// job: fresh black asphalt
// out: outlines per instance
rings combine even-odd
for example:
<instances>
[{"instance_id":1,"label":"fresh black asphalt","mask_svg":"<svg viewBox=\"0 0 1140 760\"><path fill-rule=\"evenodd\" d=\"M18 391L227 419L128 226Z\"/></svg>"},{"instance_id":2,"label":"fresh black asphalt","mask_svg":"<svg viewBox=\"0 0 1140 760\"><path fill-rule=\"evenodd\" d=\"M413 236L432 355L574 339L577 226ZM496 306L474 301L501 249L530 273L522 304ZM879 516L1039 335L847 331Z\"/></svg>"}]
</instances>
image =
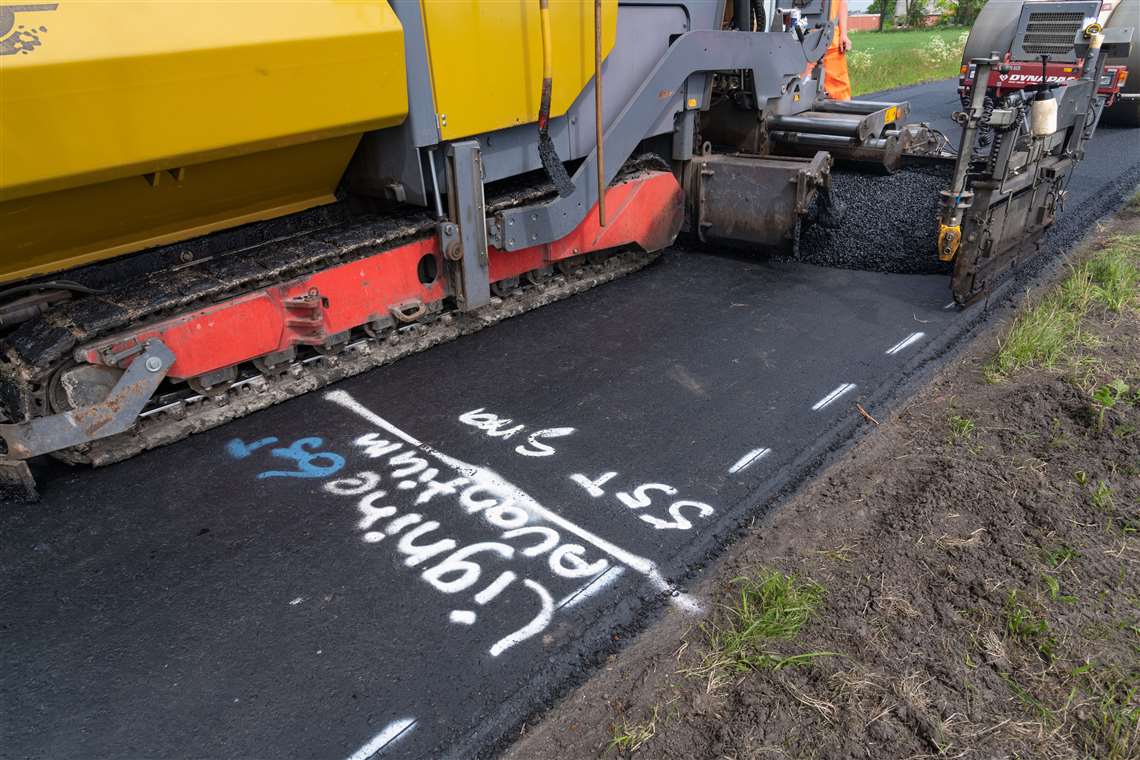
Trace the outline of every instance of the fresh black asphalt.
<instances>
[{"instance_id":1,"label":"fresh black asphalt","mask_svg":"<svg viewBox=\"0 0 1140 760\"><path fill-rule=\"evenodd\" d=\"M797 486L866 425L855 404L882 415L985 317L985 307L951 309L947 277L829 269L747 256L671 252L648 270L201 435L102 470L54 468L41 503L0 508L0 756L7 758L465 758L489 752L663 605L693 606L682 587L737 529ZM1060 251L1140 181L1140 139L1134 131L1102 129L1073 184L1068 219L1049 240ZM945 81L890 93L912 101L912 118L933 120L957 107L953 86Z\"/></svg>"}]
</instances>

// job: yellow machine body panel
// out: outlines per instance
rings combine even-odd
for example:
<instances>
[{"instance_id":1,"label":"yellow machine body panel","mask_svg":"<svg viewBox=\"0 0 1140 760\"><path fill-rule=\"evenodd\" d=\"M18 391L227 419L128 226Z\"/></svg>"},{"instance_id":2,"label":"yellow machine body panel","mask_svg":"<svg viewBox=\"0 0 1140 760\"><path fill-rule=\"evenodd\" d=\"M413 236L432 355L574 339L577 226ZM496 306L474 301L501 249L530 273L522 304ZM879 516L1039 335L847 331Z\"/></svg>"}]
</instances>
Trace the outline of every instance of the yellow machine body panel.
<instances>
[{"instance_id":1,"label":"yellow machine body panel","mask_svg":"<svg viewBox=\"0 0 1140 760\"><path fill-rule=\"evenodd\" d=\"M403 29L385 0L354 1L260 2L244 0L62 2L14 5L13 28L5 32L7 10L0 6L0 275L0 281L13 280L328 202L363 132L400 123L407 114Z\"/></svg>"},{"instance_id":2,"label":"yellow machine body panel","mask_svg":"<svg viewBox=\"0 0 1140 760\"><path fill-rule=\"evenodd\" d=\"M433 89L442 138L453 139L536 121L539 107L543 67L538 0L423 0L423 13L430 60ZM594 75L594 3L577 0L550 0L553 82L551 116L563 115ZM611 51L616 38L617 0L603 0L603 56Z\"/></svg>"}]
</instances>

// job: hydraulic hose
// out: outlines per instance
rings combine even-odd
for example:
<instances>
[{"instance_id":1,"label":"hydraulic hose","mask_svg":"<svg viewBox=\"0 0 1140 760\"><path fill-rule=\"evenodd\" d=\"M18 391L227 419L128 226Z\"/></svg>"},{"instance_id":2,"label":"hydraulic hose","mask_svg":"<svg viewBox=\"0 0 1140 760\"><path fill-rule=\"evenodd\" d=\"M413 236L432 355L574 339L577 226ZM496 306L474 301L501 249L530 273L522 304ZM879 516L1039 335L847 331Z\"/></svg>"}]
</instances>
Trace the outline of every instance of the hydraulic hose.
<instances>
[{"instance_id":1,"label":"hydraulic hose","mask_svg":"<svg viewBox=\"0 0 1140 760\"><path fill-rule=\"evenodd\" d=\"M603 17L602 0L594 0L595 40L595 122L597 159L596 163L598 192L598 218L600 227L606 227L605 195L606 191L604 153L602 71Z\"/></svg>"},{"instance_id":2,"label":"hydraulic hose","mask_svg":"<svg viewBox=\"0 0 1140 760\"><path fill-rule=\"evenodd\" d=\"M540 158L546 172L561 197L567 197L573 193L573 184L558 154L548 132L552 94L553 62L553 49L549 5L549 0L539 0L542 47L543 74L538 119Z\"/></svg>"},{"instance_id":3,"label":"hydraulic hose","mask_svg":"<svg viewBox=\"0 0 1140 760\"><path fill-rule=\"evenodd\" d=\"M987 95L983 101L982 112L978 127L977 146L984 147L988 146L991 142L993 130L990 123L995 106L995 101L991 96Z\"/></svg>"}]
</instances>

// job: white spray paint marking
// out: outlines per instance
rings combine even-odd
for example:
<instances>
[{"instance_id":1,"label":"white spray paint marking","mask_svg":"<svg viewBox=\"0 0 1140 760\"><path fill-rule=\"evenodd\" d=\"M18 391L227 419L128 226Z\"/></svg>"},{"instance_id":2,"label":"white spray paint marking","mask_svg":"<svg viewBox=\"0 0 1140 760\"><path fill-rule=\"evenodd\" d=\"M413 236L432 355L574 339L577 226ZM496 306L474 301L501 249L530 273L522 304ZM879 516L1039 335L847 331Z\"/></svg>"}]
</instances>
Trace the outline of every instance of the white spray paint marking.
<instances>
[{"instance_id":1,"label":"white spray paint marking","mask_svg":"<svg viewBox=\"0 0 1140 760\"><path fill-rule=\"evenodd\" d=\"M459 421L483 431L492 438L508 439L526 430L526 424L514 424L514 420L502 417L481 407L459 415ZM541 442L544 439L567 437L577 431L571 427L555 427L535 431L527 437L527 443L515 447L515 452L522 456L531 457L546 457L555 455L557 451L554 447Z\"/></svg>"},{"instance_id":2,"label":"white spray paint marking","mask_svg":"<svg viewBox=\"0 0 1140 760\"><path fill-rule=\"evenodd\" d=\"M886 355L893 355L897 354L925 337L925 332L914 332L885 351Z\"/></svg>"},{"instance_id":3,"label":"white spray paint marking","mask_svg":"<svg viewBox=\"0 0 1140 760\"><path fill-rule=\"evenodd\" d=\"M573 474L569 477L588 492L591 497L598 498L605 495L605 491L600 487L618 475L618 473L611 471L604 474L594 480L590 480L589 477L583 474Z\"/></svg>"},{"instance_id":4,"label":"white spray paint marking","mask_svg":"<svg viewBox=\"0 0 1140 760\"><path fill-rule=\"evenodd\" d=\"M954 300L943 307L944 310L948 310L953 308L957 306L957 304Z\"/></svg>"},{"instance_id":5,"label":"white spray paint marking","mask_svg":"<svg viewBox=\"0 0 1140 760\"><path fill-rule=\"evenodd\" d=\"M289 603L290 606L297 606L303 602L303 597L297 597L292 600Z\"/></svg>"},{"instance_id":6,"label":"white spray paint marking","mask_svg":"<svg viewBox=\"0 0 1140 760\"><path fill-rule=\"evenodd\" d=\"M536 593L540 598L542 605L541 611L530 623L511 634L501 639L492 646L489 651L492 657L498 657L502 652L518 643L527 639L543 630L550 624L554 610L553 599L543 586L528 578L523 580L524 585Z\"/></svg>"},{"instance_id":7,"label":"white spray paint marking","mask_svg":"<svg viewBox=\"0 0 1140 760\"><path fill-rule=\"evenodd\" d=\"M414 727L416 720L408 718L391 722L380 732L350 756L346 760L368 760L382 751L390 744L408 732Z\"/></svg>"},{"instance_id":8,"label":"white spray paint marking","mask_svg":"<svg viewBox=\"0 0 1140 760\"><path fill-rule=\"evenodd\" d=\"M449 618L452 623L467 625L473 625L476 621L476 613L470 610L453 610L450 614Z\"/></svg>"},{"instance_id":9,"label":"white spray paint marking","mask_svg":"<svg viewBox=\"0 0 1140 760\"><path fill-rule=\"evenodd\" d=\"M556 607L560 609L572 607L594 596L617 580L624 571L625 567L617 566L611 566L610 568L578 589L569 594L557 603Z\"/></svg>"},{"instance_id":10,"label":"white spray paint marking","mask_svg":"<svg viewBox=\"0 0 1140 760\"><path fill-rule=\"evenodd\" d=\"M699 602L693 597L687 594L674 590L672 594L671 602L677 607L683 611L690 614L695 615L703 614L703 609Z\"/></svg>"},{"instance_id":11,"label":"white spray paint marking","mask_svg":"<svg viewBox=\"0 0 1140 760\"><path fill-rule=\"evenodd\" d=\"M484 605L491 601L518 577L513 571L506 571L488 586L474 596L474 598L477 604Z\"/></svg>"},{"instance_id":12,"label":"white spray paint marking","mask_svg":"<svg viewBox=\"0 0 1140 760\"><path fill-rule=\"evenodd\" d=\"M710 505L700 502L682 499L672 502L667 511L673 520L667 520L648 514L639 514L638 518L659 530L669 529L690 530L694 524L682 513L686 508L697 513L698 517L707 519L715 513L715 509ZM621 491L614 494L617 501L631 510L640 510L653 505L653 498L649 494L656 491L672 498L679 493L675 487L662 483L644 483L634 487L628 491ZM593 480L583 474L574 474L570 476L572 481L586 490L592 498L601 498L606 492L601 486L617 476L617 472L607 472Z\"/></svg>"},{"instance_id":13,"label":"white spray paint marking","mask_svg":"<svg viewBox=\"0 0 1140 760\"><path fill-rule=\"evenodd\" d=\"M838 398L856 388L854 384L848 383L844 383L820 400L811 407L813 411L818 411L828 406L838 399Z\"/></svg>"},{"instance_id":14,"label":"white spray paint marking","mask_svg":"<svg viewBox=\"0 0 1140 760\"><path fill-rule=\"evenodd\" d=\"M770 452L770 448L757 448L747 453L734 463L729 469L729 473L736 473L746 469L761 459L767 456Z\"/></svg>"},{"instance_id":15,"label":"white spray paint marking","mask_svg":"<svg viewBox=\"0 0 1140 760\"><path fill-rule=\"evenodd\" d=\"M409 434L358 402L346 391L332 391L325 394L324 398L348 410L447 465L474 483L510 497L513 503L536 518L552 524L590 544L609 556L645 576L657 591L668 593L673 604L686 611L698 612L702 609L697 601L676 590L661 574L652 561L629 552L590 532L541 505L529 495L488 468L475 466L449 456Z\"/></svg>"}]
</instances>

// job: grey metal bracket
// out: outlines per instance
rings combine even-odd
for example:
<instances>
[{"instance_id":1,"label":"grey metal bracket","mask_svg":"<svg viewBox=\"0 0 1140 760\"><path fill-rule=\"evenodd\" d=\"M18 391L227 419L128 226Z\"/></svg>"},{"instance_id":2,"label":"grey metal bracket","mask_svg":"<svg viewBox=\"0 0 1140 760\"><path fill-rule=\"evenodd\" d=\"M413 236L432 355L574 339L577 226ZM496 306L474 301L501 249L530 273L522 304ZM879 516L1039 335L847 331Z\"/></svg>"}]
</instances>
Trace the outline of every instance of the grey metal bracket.
<instances>
[{"instance_id":1,"label":"grey metal bracket","mask_svg":"<svg viewBox=\"0 0 1140 760\"><path fill-rule=\"evenodd\" d=\"M448 148L449 180L448 202L450 223L458 229L458 240L454 239L455 230L441 224L441 242L447 262L449 279L459 308L465 312L490 304L490 291L487 222L486 217L482 165L478 140L468 140L450 144Z\"/></svg>"},{"instance_id":2,"label":"grey metal bracket","mask_svg":"<svg viewBox=\"0 0 1140 760\"><path fill-rule=\"evenodd\" d=\"M764 246L786 247L789 253L794 250L798 222L807 211L819 188L827 184L832 160L828 153L819 151L811 158L761 156L742 154L708 154L695 157L689 167L688 186L697 188L693 197L697 234L704 243L721 241Z\"/></svg>"},{"instance_id":3,"label":"grey metal bracket","mask_svg":"<svg viewBox=\"0 0 1140 760\"><path fill-rule=\"evenodd\" d=\"M0 435L7 447L5 456L10 459L22 460L114 435L130 428L175 361L174 353L160 340L154 339L144 344L142 353L133 360L105 399L98 403L65 412L18 423L0 425Z\"/></svg>"},{"instance_id":4,"label":"grey metal bracket","mask_svg":"<svg viewBox=\"0 0 1140 760\"><path fill-rule=\"evenodd\" d=\"M790 34L703 30L686 33L677 38L624 108L604 133L605 181L611 182L645 135L649 126L659 121L670 104L670 95L680 89L691 74L737 69L751 70L756 91L766 98L783 95L787 85L784 69L796 70L805 60L817 60L826 50L835 26L829 22L819 29L810 31L802 45ZM503 210L489 223L493 232L490 243L500 250L512 251L557 240L571 232L599 201L596 178L597 152L596 147L581 163L572 178L574 189L572 194L538 204ZM815 80L793 78L800 86L805 109L816 99Z\"/></svg>"}]
</instances>

